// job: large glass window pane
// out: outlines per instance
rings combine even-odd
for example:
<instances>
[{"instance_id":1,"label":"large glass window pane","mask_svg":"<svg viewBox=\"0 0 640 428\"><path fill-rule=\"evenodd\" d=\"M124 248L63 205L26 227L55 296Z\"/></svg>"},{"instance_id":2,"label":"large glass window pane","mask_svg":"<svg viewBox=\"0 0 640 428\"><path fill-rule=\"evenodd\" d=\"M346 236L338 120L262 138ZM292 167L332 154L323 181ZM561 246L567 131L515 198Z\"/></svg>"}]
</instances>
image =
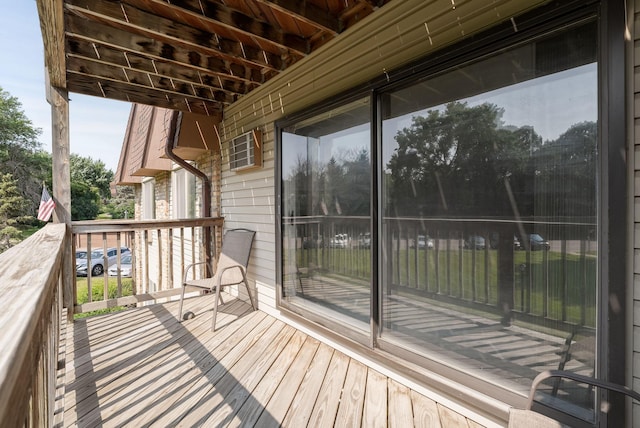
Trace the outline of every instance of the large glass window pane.
<instances>
[{"instance_id":1,"label":"large glass window pane","mask_svg":"<svg viewBox=\"0 0 640 428\"><path fill-rule=\"evenodd\" d=\"M371 249L370 232L370 144L370 98L364 98L287 127L282 130L281 142L282 186L282 249L283 297L288 303L365 332L369 331L370 303L370 253Z\"/></svg>"},{"instance_id":2,"label":"large glass window pane","mask_svg":"<svg viewBox=\"0 0 640 428\"><path fill-rule=\"evenodd\" d=\"M536 374L544 370L562 368L593 376L596 314L597 262L597 208L598 70L596 59L596 24L586 23L447 71L382 96L383 171L382 300L381 339L512 390L525 392ZM554 388L553 394L573 395L564 383Z\"/></svg>"}]
</instances>

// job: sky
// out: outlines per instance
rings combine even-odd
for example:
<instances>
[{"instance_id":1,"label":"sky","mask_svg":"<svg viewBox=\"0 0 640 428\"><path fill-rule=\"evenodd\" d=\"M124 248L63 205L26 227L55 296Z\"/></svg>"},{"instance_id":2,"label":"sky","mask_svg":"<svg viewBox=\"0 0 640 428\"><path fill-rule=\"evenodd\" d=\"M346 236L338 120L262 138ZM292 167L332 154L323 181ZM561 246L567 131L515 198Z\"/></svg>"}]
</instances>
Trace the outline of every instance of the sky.
<instances>
[{"instance_id":1,"label":"sky","mask_svg":"<svg viewBox=\"0 0 640 428\"><path fill-rule=\"evenodd\" d=\"M51 153L51 108L45 97L45 79L43 45L35 0L0 0L2 14L0 18L0 87L12 96L17 98L22 105L22 110L35 127L41 129L42 133L39 138L43 149ZM129 103L69 93L70 151L81 156L103 161L108 170L116 171L131 106Z\"/></svg>"}]
</instances>

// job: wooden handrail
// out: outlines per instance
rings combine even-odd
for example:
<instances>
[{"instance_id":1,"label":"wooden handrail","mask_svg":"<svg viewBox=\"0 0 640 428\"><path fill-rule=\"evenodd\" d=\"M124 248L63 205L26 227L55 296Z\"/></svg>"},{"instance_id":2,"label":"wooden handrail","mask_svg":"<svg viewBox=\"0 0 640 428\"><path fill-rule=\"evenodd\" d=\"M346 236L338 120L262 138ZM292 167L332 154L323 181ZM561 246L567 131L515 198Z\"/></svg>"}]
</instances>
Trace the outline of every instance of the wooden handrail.
<instances>
[{"instance_id":1,"label":"wooden handrail","mask_svg":"<svg viewBox=\"0 0 640 428\"><path fill-rule=\"evenodd\" d=\"M60 276L66 242L66 224L49 224L21 243L0 255L0 342L0 427L24 426L53 426L56 374L58 363L61 312L60 297Z\"/></svg>"},{"instance_id":2,"label":"wooden handrail","mask_svg":"<svg viewBox=\"0 0 640 428\"><path fill-rule=\"evenodd\" d=\"M94 277L87 268L86 288L88 301L79 302L77 298L76 280L71 286L73 297L71 305L74 313L93 311L119 306L136 304L146 301L162 300L170 297L173 287L174 275L181 275L185 262L200 260L208 260L214 256L221 243L221 233L224 223L224 218L220 217L167 220L141 220L81 221L71 222L73 253L77 246L87 250L87 265L94 266L89 258L93 249L103 250L102 273ZM122 279L119 274L112 277L117 283L117 293L109 295L108 285L109 279L107 268L112 261L107 261L107 251L109 247L122 248L126 247L133 253L131 279L127 279L133 289L133 296L122 293ZM92 299L93 283L102 276L103 280L99 286L103 287L102 298ZM120 255L114 263L120 268ZM195 232L201 229L201 235Z\"/></svg>"}]
</instances>

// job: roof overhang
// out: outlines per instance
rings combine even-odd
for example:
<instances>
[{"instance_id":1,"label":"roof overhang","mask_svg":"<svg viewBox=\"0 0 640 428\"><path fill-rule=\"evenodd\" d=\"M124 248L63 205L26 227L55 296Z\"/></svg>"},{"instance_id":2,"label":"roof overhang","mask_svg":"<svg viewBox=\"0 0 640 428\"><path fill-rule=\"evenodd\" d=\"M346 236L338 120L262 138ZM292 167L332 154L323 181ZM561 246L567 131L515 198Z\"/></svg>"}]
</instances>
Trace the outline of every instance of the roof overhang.
<instances>
[{"instance_id":1,"label":"roof overhang","mask_svg":"<svg viewBox=\"0 0 640 428\"><path fill-rule=\"evenodd\" d=\"M37 0L44 45L45 63L51 86L72 92L210 116L220 122L226 107L299 61L390 0L309 0L302 2L291 0L178 0L169 2L164 0Z\"/></svg>"}]
</instances>

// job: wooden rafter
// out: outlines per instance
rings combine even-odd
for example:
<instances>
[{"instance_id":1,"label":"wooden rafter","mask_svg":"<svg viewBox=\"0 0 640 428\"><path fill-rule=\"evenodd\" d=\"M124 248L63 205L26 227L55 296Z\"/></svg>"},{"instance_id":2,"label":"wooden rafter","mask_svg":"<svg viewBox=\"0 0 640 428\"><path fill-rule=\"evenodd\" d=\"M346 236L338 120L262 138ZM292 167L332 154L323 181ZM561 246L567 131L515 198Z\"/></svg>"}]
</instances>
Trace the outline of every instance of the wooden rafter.
<instances>
[{"instance_id":1,"label":"wooden rafter","mask_svg":"<svg viewBox=\"0 0 640 428\"><path fill-rule=\"evenodd\" d=\"M184 47L202 54L212 56L247 67L255 68L259 70L278 71L284 67L281 57L241 43L231 39L223 38L214 33L201 30L158 16L123 3L107 2L95 2L91 0L70 0L66 6L67 11L89 20L105 24L125 31L132 34L148 37L158 41Z\"/></svg>"},{"instance_id":2,"label":"wooden rafter","mask_svg":"<svg viewBox=\"0 0 640 428\"><path fill-rule=\"evenodd\" d=\"M37 0L45 49L45 58L51 85L74 92L221 117L225 108L332 39L338 34L391 0L81 0Z\"/></svg>"},{"instance_id":3,"label":"wooden rafter","mask_svg":"<svg viewBox=\"0 0 640 428\"><path fill-rule=\"evenodd\" d=\"M231 9L220 3L210 1L190 0L176 0L169 2L162 0L124 0L129 4L141 8L146 8L163 17L176 17L193 25L197 25L202 29L222 29L251 38L257 44L274 53L279 53L293 51L298 57L302 57L309 53L309 42L302 37L294 34L288 34L276 27L266 22L257 20L240 12Z\"/></svg>"}]
</instances>

